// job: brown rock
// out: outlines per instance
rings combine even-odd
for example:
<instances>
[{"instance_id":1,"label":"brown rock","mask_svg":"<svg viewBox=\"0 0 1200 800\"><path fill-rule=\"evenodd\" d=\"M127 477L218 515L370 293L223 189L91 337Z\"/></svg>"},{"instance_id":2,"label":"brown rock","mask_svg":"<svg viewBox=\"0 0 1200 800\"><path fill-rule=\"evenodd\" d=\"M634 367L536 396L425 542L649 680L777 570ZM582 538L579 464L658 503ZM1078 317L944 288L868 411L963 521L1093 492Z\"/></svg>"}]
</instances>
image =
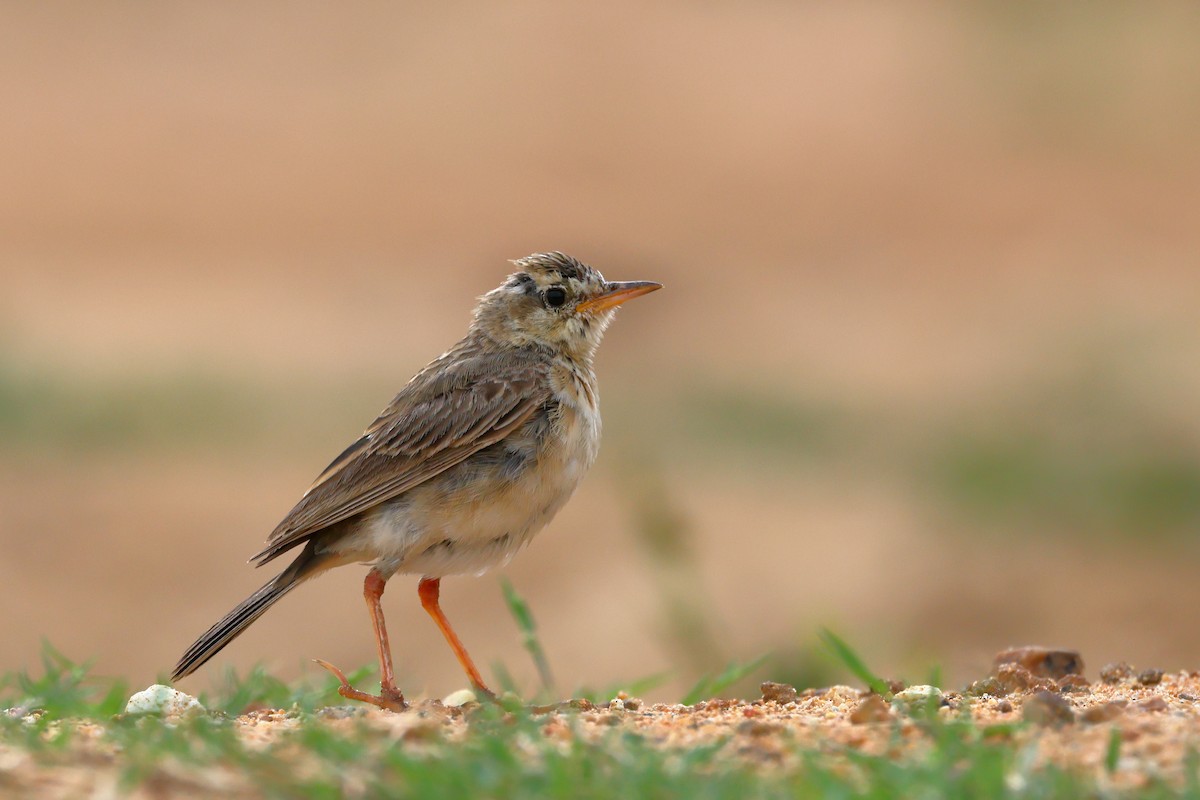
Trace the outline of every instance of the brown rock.
<instances>
[{"instance_id":1,"label":"brown rock","mask_svg":"<svg viewBox=\"0 0 1200 800\"><path fill-rule=\"evenodd\" d=\"M1162 681L1163 675L1163 671L1158 669L1147 669L1138 674L1138 682L1145 686L1157 685Z\"/></svg>"},{"instance_id":2,"label":"brown rock","mask_svg":"<svg viewBox=\"0 0 1200 800\"><path fill-rule=\"evenodd\" d=\"M995 671L1005 664L1017 664L1023 667L1036 677L1056 679L1069 675L1082 675L1084 668L1083 659L1078 651L1031 646L1008 649L998 654L994 660Z\"/></svg>"},{"instance_id":3,"label":"brown rock","mask_svg":"<svg viewBox=\"0 0 1200 800\"><path fill-rule=\"evenodd\" d=\"M769 681L765 681L760 686L763 702L774 702L781 705L797 701L797 690L791 685Z\"/></svg>"},{"instance_id":4,"label":"brown rock","mask_svg":"<svg viewBox=\"0 0 1200 800\"><path fill-rule=\"evenodd\" d=\"M727 698L715 698L705 701L701 701L692 707L698 710L719 711L735 707L741 703L741 701Z\"/></svg>"},{"instance_id":5,"label":"brown rock","mask_svg":"<svg viewBox=\"0 0 1200 800\"><path fill-rule=\"evenodd\" d=\"M739 733L753 737L767 736L783 730L783 726L778 723L760 720L749 719L739 723L736 729Z\"/></svg>"},{"instance_id":6,"label":"brown rock","mask_svg":"<svg viewBox=\"0 0 1200 800\"><path fill-rule=\"evenodd\" d=\"M1127 701L1119 700L1094 705L1083 711L1079 716L1080 720L1088 724L1097 724L1110 721L1122 715Z\"/></svg>"},{"instance_id":7,"label":"brown rock","mask_svg":"<svg viewBox=\"0 0 1200 800\"><path fill-rule=\"evenodd\" d=\"M882 722L891 719L890 708L880 695L872 694L864 698L850 715L849 720L855 724L863 724L875 722Z\"/></svg>"},{"instance_id":8,"label":"brown rock","mask_svg":"<svg viewBox=\"0 0 1200 800\"><path fill-rule=\"evenodd\" d=\"M1027 721L1041 726L1058 726L1075 722L1075 715L1069 702L1060 695L1049 691L1038 691L1027 699L1023 704L1022 711L1023 718Z\"/></svg>"},{"instance_id":9,"label":"brown rock","mask_svg":"<svg viewBox=\"0 0 1200 800\"><path fill-rule=\"evenodd\" d=\"M973 696L989 695L995 697L1002 697L1009 692L1008 688L995 677L988 677L983 679L972 682L966 691L966 694Z\"/></svg>"},{"instance_id":10,"label":"brown rock","mask_svg":"<svg viewBox=\"0 0 1200 800\"><path fill-rule=\"evenodd\" d=\"M1008 693L1030 690L1049 691L1057 690L1057 686L1053 680L1034 676L1027 668L1015 663L1006 663L997 666L995 677Z\"/></svg>"},{"instance_id":11,"label":"brown rock","mask_svg":"<svg viewBox=\"0 0 1200 800\"><path fill-rule=\"evenodd\" d=\"M1017 664L1003 664L995 668L995 678L1007 692L1021 691L1029 688L1034 680L1032 674L1025 668Z\"/></svg>"},{"instance_id":12,"label":"brown rock","mask_svg":"<svg viewBox=\"0 0 1200 800\"><path fill-rule=\"evenodd\" d=\"M1088 681L1082 675L1076 674L1070 674L1061 678L1056 681L1057 688L1060 693L1067 692L1078 692L1086 690L1090 685Z\"/></svg>"},{"instance_id":13,"label":"brown rock","mask_svg":"<svg viewBox=\"0 0 1200 800\"><path fill-rule=\"evenodd\" d=\"M1124 662L1117 662L1105 665L1100 671L1100 677L1103 682L1107 684L1116 684L1133 678L1134 672L1133 668L1128 664Z\"/></svg>"},{"instance_id":14,"label":"brown rock","mask_svg":"<svg viewBox=\"0 0 1200 800\"><path fill-rule=\"evenodd\" d=\"M1138 708L1144 711L1151 712L1159 712L1167 710L1169 706L1168 702L1161 696L1156 696L1145 699L1138 703Z\"/></svg>"}]
</instances>

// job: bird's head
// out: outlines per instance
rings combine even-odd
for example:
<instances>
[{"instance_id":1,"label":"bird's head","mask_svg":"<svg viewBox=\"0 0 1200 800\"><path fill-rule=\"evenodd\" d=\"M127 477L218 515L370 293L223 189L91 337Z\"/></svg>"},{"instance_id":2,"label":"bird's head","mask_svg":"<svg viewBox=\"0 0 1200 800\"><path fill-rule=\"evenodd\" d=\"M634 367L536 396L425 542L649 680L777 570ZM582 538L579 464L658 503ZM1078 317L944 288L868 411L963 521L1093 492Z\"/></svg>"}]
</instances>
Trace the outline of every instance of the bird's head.
<instances>
[{"instance_id":1,"label":"bird's head","mask_svg":"<svg viewBox=\"0 0 1200 800\"><path fill-rule=\"evenodd\" d=\"M646 281L618 282L607 281L599 271L559 251L531 255L513 262L517 269L498 287L482 297L476 310L474 327L495 340L511 346L546 346L580 360L590 360L618 306L628 300L660 288L662 284Z\"/></svg>"}]
</instances>

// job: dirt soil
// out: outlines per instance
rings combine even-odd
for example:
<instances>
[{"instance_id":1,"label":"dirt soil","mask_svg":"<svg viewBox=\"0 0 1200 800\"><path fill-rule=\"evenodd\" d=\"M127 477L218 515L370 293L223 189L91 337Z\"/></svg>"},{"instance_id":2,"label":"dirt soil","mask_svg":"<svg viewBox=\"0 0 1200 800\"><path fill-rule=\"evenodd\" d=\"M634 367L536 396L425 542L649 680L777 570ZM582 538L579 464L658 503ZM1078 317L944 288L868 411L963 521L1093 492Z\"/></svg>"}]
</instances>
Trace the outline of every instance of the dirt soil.
<instances>
[{"instance_id":1,"label":"dirt soil","mask_svg":"<svg viewBox=\"0 0 1200 800\"><path fill-rule=\"evenodd\" d=\"M929 713L948 721L968 716L987 739L1009 743L1032 755L1028 768L1051 764L1093 777L1102 787L1137 788L1152 779L1181 780L1185 756L1200 734L1200 670L1167 674L1151 669L1138 671L1126 664L1106 664L1095 683L1078 674L1084 664L1076 652L1021 647L998 655L992 674L960 692L894 685L890 703L877 693L843 686L802 690L772 682L762 683L762 697L753 700L713 699L692 705L648 704L623 694L600 706L582 700L544 713L541 731L548 740L569 743L575 736L594 741L617 728L640 735L653 744L672 749L723 744L723 756L768 771L798 767L799 753L817 751L835 760L848 752L915 760L930 746ZM459 742L469 733L477 705L448 706L437 700L424 700L400 714L359 705L324 708L307 722L285 710L257 709L235 719L238 732L249 747L266 747L304 724L320 724L348 732L362 722L389 739L419 750L432 742ZM42 764L25 752L0 745L0 785L8 796L69 797L103 793L117 789L121 755L102 740L99 725L81 724L74 763ZM141 788L148 793L257 796L257 788L234 768L164 764L159 775ZM1121 746L1116 764L1106 763L1115 731L1119 732Z\"/></svg>"}]
</instances>

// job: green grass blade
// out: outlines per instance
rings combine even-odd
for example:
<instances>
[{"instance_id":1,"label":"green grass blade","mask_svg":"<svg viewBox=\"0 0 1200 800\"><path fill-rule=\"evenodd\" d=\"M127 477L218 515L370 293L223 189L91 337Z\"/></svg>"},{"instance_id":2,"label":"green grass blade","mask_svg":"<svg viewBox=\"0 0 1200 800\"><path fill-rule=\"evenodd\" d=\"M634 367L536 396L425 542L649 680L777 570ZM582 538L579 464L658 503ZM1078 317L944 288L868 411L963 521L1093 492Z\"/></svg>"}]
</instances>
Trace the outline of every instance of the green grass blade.
<instances>
[{"instance_id":1,"label":"green grass blade","mask_svg":"<svg viewBox=\"0 0 1200 800\"><path fill-rule=\"evenodd\" d=\"M549 664L537 633L536 624L529 606L506 578L501 578L500 583L506 604L521 633L522 644L531 657L536 667L544 691L553 694L555 685Z\"/></svg>"},{"instance_id":2,"label":"green grass blade","mask_svg":"<svg viewBox=\"0 0 1200 800\"><path fill-rule=\"evenodd\" d=\"M681 701L682 705L691 705L719 694L730 686L736 683L764 665L769 657L768 653L749 662L742 664L733 661L719 674L715 676L707 675L701 678L685 695Z\"/></svg>"},{"instance_id":3,"label":"green grass blade","mask_svg":"<svg viewBox=\"0 0 1200 800\"><path fill-rule=\"evenodd\" d=\"M500 661L495 661L492 665L492 672L495 677L497 684L502 695L506 694L519 695L519 689L514 678L504 662Z\"/></svg>"},{"instance_id":4,"label":"green grass blade","mask_svg":"<svg viewBox=\"0 0 1200 800\"><path fill-rule=\"evenodd\" d=\"M1119 727L1114 726L1110 731L1104 759L1104 766L1107 774L1111 776L1116 773L1120 759L1122 742L1122 734Z\"/></svg>"},{"instance_id":5,"label":"green grass blade","mask_svg":"<svg viewBox=\"0 0 1200 800\"><path fill-rule=\"evenodd\" d=\"M821 640L846 667L849 671L866 684L870 690L887 698L891 693L888 683L872 672L858 654L843 640L827 628L823 628L820 633Z\"/></svg>"}]
</instances>

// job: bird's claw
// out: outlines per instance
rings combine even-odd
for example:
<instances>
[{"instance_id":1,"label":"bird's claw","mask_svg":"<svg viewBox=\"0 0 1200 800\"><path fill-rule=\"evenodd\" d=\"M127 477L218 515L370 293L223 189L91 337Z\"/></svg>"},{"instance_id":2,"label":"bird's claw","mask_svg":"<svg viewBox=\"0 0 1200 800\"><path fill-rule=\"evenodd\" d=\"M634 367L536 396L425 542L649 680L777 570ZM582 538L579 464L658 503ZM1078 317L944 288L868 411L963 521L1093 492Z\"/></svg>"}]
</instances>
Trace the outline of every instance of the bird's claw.
<instances>
[{"instance_id":1,"label":"bird's claw","mask_svg":"<svg viewBox=\"0 0 1200 800\"><path fill-rule=\"evenodd\" d=\"M337 691L344 698L367 703L389 711L398 712L404 711L408 706L401 692L395 687L381 685L381 695L372 695L351 686L344 673L337 667L321 659L313 659L314 662L331 673L339 680L340 684Z\"/></svg>"}]
</instances>

